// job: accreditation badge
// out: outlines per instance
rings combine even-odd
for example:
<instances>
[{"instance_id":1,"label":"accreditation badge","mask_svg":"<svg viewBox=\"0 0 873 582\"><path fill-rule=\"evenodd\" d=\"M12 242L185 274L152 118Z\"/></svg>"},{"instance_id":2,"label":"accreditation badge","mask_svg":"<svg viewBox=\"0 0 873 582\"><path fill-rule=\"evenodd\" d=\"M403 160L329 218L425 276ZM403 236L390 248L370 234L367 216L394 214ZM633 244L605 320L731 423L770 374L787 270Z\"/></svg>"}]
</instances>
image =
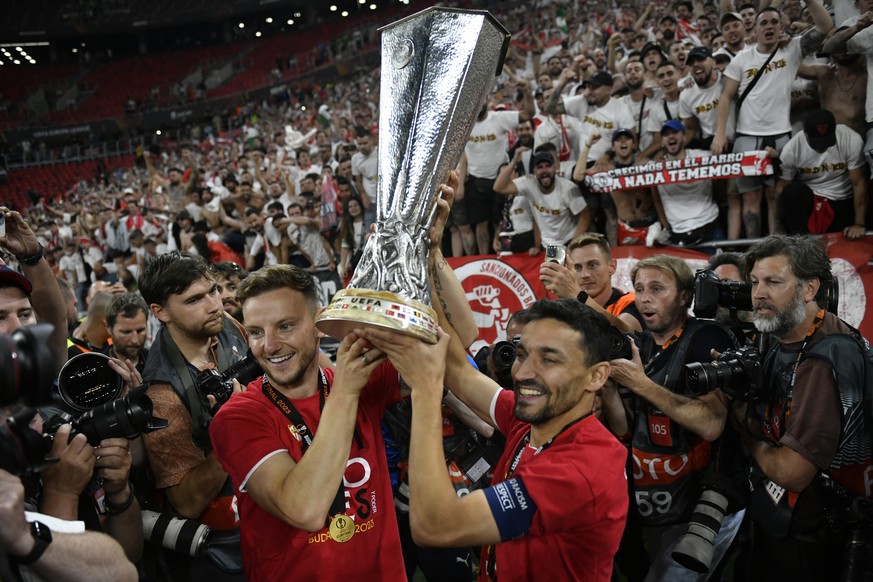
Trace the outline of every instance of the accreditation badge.
<instances>
[{"instance_id":1,"label":"accreditation badge","mask_svg":"<svg viewBox=\"0 0 873 582\"><path fill-rule=\"evenodd\" d=\"M339 543L343 543L349 541L353 536L355 532L355 525L353 520L344 514L338 514L331 519L328 532L331 539Z\"/></svg>"}]
</instances>

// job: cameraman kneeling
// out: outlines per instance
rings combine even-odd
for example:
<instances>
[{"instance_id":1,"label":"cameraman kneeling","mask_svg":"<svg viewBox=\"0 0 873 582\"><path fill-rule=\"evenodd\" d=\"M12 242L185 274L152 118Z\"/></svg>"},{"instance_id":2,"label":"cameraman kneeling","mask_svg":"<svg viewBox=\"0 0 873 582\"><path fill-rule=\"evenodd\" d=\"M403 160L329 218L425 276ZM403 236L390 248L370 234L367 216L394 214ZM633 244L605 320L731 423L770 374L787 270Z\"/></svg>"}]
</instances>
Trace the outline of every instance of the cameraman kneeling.
<instances>
[{"instance_id":1,"label":"cameraman kneeling","mask_svg":"<svg viewBox=\"0 0 873 582\"><path fill-rule=\"evenodd\" d=\"M866 347L857 332L827 310L827 292L833 281L830 262L821 244L812 237L770 236L749 249L744 260L752 287L755 326L759 332L768 333L778 340L763 358L763 390L750 396L750 404L734 408L734 418L741 424L740 431L754 459L752 502L749 509L754 525L749 579L825 580L838 578L848 533L843 526L854 517L848 514L851 498L870 497L870 485L863 477L871 471L871 428L863 410ZM825 517L841 511L837 532L827 526ZM829 494L836 488L844 491L846 498L837 500Z\"/></svg>"}]
</instances>

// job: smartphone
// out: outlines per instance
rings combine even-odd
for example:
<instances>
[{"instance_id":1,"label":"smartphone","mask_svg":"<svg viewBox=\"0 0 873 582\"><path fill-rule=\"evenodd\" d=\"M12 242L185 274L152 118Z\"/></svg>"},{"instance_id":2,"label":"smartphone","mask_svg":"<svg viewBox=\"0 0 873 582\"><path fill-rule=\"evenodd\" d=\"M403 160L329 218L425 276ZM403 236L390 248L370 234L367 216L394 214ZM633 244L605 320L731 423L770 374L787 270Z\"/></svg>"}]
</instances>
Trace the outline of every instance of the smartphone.
<instances>
[{"instance_id":1,"label":"smartphone","mask_svg":"<svg viewBox=\"0 0 873 582\"><path fill-rule=\"evenodd\" d=\"M0 213L0 237L5 237L6 235L6 217L5 213L1 212Z\"/></svg>"},{"instance_id":2,"label":"smartphone","mask_svg":"<svg viewBox=\"0 0 873 582\"><path fill-rule=\"evenodd\" d=\"M553 262L563 266L565 262L566 252L566 248L564 245L556 244L547 244L545 248L546 258L546 262Z\"/></svg>"}]
</instances>

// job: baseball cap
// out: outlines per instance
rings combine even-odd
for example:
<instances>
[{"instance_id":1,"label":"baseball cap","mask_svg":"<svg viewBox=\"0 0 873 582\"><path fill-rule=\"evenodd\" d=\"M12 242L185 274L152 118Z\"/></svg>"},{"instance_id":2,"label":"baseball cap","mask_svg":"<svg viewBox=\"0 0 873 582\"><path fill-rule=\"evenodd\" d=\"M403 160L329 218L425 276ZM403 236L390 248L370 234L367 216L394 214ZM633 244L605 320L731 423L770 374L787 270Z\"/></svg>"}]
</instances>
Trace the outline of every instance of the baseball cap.
<instances>
[{"instance_id":1,"label":"baseball cap","mask_svg":"<svg viewBox=\"0 0 873 582\"><path fill-rule=\"evenodd\" d=\"M625 136L633 138L634 137L633 130L626 128L619 128L613 132L612 137L612 142L615 142L620 136Z\"/></svg>"},{"instance_id":2,"label":"baseball cap","mask_svg":"<svg viewBox=\"0 0 873 582\"><path fill-rule=\"evenodd\" d=\"M742 17L739 13L735 12L726 12L720 17L719 24L720 28L724 26L727 22L734 21L738 21L742 22Z\"/></svg>"},{"instance_id":3,"label":"baseball cap","mask_svg":"<svg viewBox=\"0 0 873 582\"><path fill-rule=\"evenodd\" d=\"M826 110L816 110L809 113L804 123L804 131L810 146L817 151L822 152L836 144L836 137L835 133L836 125L835 119L832 113Z\"/></svg>"},{"instance_id":4,"label":"baseball cap","mask_svg":"<svg viewBox=\"0 0 873 582\"><path fill-rule=\"evenodd\" d=\"M685 132L685 127L679 120L673 119L666 122L662 127L660 131L661 134L668 130L680 132Z\"/></svg>"},{"instance_id":5,"label":"baseball cap","mask_svg":"<svg viewBox=\"0 0 873 582\"><path fill-rule=\"evenodd\" d=\"M649 52L653 51L657 51L663 55L663 52L659 44L655 42L649 42L645 44L640 52L640 58L644 59Z\"/></svg>"},{"instance_id":6,"label":"baseball cap","mask_svg":"<svg viewBox=\"0 0 873 582\"><path fill-rule=\"evenodd\" d=\"M22 274L4 265L0 267L0 282L4 283L8 285L10 284L19 288L24 291L26 295L30 296L33 290L31 282Z\"/></svg>"},{"instance_id":7,"label":"baseball cap","mask_svg":"<svg viewBox=\"0 0 873 582\"><path fill-rule=\"evenodd\" d=\"M542 151L532 154L530 162L530 171L532 172L537 165L542 162L546 162L554 166L554 158L551 152L547 151Z\"/></svg>"},{"instance_id":8,"label":"baseball cap","mask_svg":"<svg viewBox=\"0 0 873 582\"><path fill-rule=\"evenodd\" d=\"M177 220L186 219L192 219L192 217L189 211L185 209L183 209L178 212L176 216Z\"/></svg>"},{"instance_id":9,"label":"baseball cap","mask_svg":"<svg viewBox=\"0 0 873 582\"><path fill-rule=\"evenodd\" d=\"M591 85L592 87L609 86L613 86L614 80L612 75L605 71L597 71L589 78L583 81L582 85Z\"/></svg>"},{"instance_id":10,"label":"baseball cap","mask_svg":"<svg viewBox=\"0 0 873 582\"><path fill-rule=\"evenodd\" d=\"M712 54L711 50L706 47L702 46L697 46L690 50L686 58L686 63L689 63L697 59L705 59L712 58Z\"/></svg>"}]
</instances>

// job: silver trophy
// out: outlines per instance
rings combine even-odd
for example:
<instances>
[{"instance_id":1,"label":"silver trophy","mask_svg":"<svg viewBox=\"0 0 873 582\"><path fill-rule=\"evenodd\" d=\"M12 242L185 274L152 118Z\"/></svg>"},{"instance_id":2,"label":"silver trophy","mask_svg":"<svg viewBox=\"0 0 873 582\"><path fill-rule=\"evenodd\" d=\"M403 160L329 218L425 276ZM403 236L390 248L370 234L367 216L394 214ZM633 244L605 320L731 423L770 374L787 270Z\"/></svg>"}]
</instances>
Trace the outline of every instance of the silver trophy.
<instances>
[{"instance_id":1,"label":"silver trophy","mask_svg":"<svg viewBox=\"0 0 873 582\"><path fill-rule=\"evenodd\" d=\"M502 66L509 43L509 32L487 12L433 7L382 28L380 111L378 154L377 226L365 245L361 259L347 288L337 293L316 321L318 329L339 340L352 329L367 324L394 329L436 343L437 317L431 306L428 272L429 256L429 230L435 217L438 184L446 182L449 172L457 166L473 125Z\"/></svg>"}]
</instances>

